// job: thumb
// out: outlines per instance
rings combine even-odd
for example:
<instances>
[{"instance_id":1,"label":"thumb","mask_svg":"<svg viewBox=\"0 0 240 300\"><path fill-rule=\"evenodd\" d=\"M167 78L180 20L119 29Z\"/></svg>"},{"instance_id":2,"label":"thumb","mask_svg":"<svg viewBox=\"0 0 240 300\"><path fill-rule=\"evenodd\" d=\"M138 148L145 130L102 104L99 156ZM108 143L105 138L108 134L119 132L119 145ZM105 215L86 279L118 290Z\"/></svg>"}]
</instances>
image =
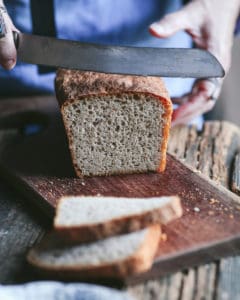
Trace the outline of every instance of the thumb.
<instances>
[{"instance_id":1,"label":"thumb","mask_svg":"<svg viewBox=\"0 0 240 300\"><path fill-rule=\"evenodd\" d=\"M181 30L185 30L188 29L189 25L189 20L187 12L187 7L185 7L180 10L174 13L171 13L162 18L160 21L152 23L149 27L149 32L154 36L161 38L166 38L171 36L177 32Z\"/></svg>"},{"instance_id":2,"label":"thumb","mask_svg":"<svg viewBox=\"0 0 240 300\"><path fill-rule=\"evenodd\" d=\"M1 31L0 40L0 63L5 69L9 70L11 69L15 66L16 62L16 50L13 38L12 30L16 30L16 29L13 25L6 11L3 11L1 8L0 13L0 27Z\"/></svg>"}]
</instances>

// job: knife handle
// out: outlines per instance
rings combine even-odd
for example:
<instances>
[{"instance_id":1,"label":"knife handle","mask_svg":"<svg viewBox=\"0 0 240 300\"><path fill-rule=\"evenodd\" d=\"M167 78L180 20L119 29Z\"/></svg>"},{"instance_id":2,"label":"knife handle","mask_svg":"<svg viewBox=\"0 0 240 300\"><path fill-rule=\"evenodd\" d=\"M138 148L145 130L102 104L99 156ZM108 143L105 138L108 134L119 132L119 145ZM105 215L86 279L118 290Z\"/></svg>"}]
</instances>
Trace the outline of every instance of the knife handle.
<instances>
[{"instance_id":1,"label":"knife handle","mask_svg":"<svg viewBox=\"0 0 240 300\"><path fill-rule=\"evenodd\" d=\"M19 43L19 36L18 32L14 31L12 31L13 35L13 38L16 49L18 49Z\"/></svg>"}]
</instances>

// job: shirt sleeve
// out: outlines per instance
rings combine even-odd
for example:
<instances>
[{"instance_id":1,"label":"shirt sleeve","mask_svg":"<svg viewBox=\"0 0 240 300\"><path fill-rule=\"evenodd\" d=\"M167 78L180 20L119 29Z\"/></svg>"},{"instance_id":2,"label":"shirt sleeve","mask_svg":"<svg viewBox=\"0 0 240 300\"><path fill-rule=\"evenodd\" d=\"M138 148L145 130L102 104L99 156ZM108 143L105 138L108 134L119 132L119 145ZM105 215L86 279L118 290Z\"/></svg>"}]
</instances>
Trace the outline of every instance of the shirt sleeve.
<instances>
[{"instance_id":1,"label":"shirt sleeve","mask_svg":"<svg viewBox=\"0 0 240 300\"><path fill-rule=\"evenodd\" d=\"M236 35L240 35L240 16L239 14L236 24L234 34Z\"/></svg>"}]
</instances>

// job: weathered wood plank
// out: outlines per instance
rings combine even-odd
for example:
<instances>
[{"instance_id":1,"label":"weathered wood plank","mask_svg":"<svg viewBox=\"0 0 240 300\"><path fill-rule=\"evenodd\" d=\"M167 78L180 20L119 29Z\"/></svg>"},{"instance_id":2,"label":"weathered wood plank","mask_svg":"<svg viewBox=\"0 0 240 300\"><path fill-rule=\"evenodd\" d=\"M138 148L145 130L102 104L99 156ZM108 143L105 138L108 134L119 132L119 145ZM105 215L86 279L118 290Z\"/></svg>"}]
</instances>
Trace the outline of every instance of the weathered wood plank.
<instances>
[{"instance_id":1,"label":"weathered wood plank","mask_svg":"<svg viewBox=\"0 0 240 300\"><path fill-rule=\"evenodd\" d=\"M221 260L219 271L219 277L217 293L217 299L222 300L239 300L240 298L240 286L239 279L240 261L240 257L238 256L239 257L234 257L226 259Z\"/></svg>"},{"instance_id":2,"label":"weathered wood plank","mask_svg":"<svg viewBox=\"0 0 240 300\"><path fill-rule=\"evenodd\" d=\"M240 195L240 153L237 153L234 160L233 169L231 185L231 190L235 193L239 195Z\"/></svg>"},{"instance_id":3,"label":"weathered wood plank","mask_svg":"<svg viewBox=\"0 0 240 300\"><path fill-rule=\"evenodd\" d=\"M194 299L198 300L205 299L212 299L214 289L214 285L216 273L215 274L216 267L214 263L190 269L185 273L183 278L182 285L182 292L179 299L189 300ZM191 165L193 168L207 176L210 176L211 172L211 168L212 160L211 156L212 150L212 139L208 132L211 127L206 124L200 136L196 129L197 128L192 127L189 132L189 136L187 140L186 150L184 154L187 163ZM216 129L214 130L218 130L216 125ZM200 298L203 296L205 298Z\"/></svg>"},{"instance_id":4,"label":"weathered wood plank","mask_svg":"<svg viewBox=\"0 0 240 300\"><path fill-rule=\"evenodd\" d=\"M221 123L205 123L204 131L202 135L202 143L200 150L202 162L199 163L199 170L223 185L227 187L229 182L230 168L236 149L239 147L239 142L234 135L238 135L239 129L233 125L225 122ZM233 282L229 282L229 278L231 278L231 272L236 273L236 271L239 266L240 257L234 258L237 263L235 265L231 264L232 258L223 259L219 263L219 271L216 263L210 267L210 272L212 280L208 287L208 293L204 292L202 296L205 300L208 294L210 300L217 296L217 299L240 299L238 298L232 298L232 293L229 292L234 289L235 283ZM226 271L225 266L231 267L231 270L226 277ZM206 275L201 274L199 278L204 281L204 276L206 279ZM196 299L201 299L201 295L196 294ZM198 285L197 291L204 291ZM229 293L231 294L230 298L224 298ZM213 140L209 143L209 139ZM213 147L209 147L211 143ZM201 266L197 269L200 270Z\"/></svg>"},{"instance_id":5,"label":"weathered wood plank","mask_svg":"<svg viewBox=\"0 0 240 300\"><path fill-rule=\"evenodd\" d=\"M184 159L184 155L186 147L186 142L188 138L189 134L189 128L185 126L177 126L173 128L172 127L171 132L168 147L168 152L173 155L177 157L179 159ZM178 142L181 141L183 142Z\"/></svg>"},{"instance_id":6,"label":"weathered wood plank","mask_svg":"<svg viewBox=\"0 0 240 300\"><path fill-rule=\"evenodd\" d=\"M196 274L195 269L190 269L184 274L183 278L181 295L181 299L188 300L194 299L196 288Z\"/></svg>"},{"instance_id":7,"label":"weathered wood plank","mask_svg":"<svg viewBox=\"0 0 240 300\"><path fill-rule=\"evenodd\" d=\"M227 187L229 182L230 168L236 149L239 147L239 142L236 137L239 133L239 129L233 125L226 122L210 122L205 124L204 130L202 134L202 144L200 148L200 153L201 153L199 166L199 170L221 184ZM228 278L232 276L229 272L225 279L226 269L223 267L232 265L233 272L236 272L236 269L240 266L237 264L235 265L231 264L231 257L220 261L218 270L218 264L210 264L207 274L199 274L199 282L196 289L198 291L202 291L202 298L196 291L196 299L219 299L226 299L222 294L223 288L225 291L234 289L234 282L227 282ZM202 281L208 282L208 287L205 291L199 284ZM236 256L235 260L239 263L240 258ZM206 280L206 275L211 277L209 281ZM200 266L197 271L206 266ZM234 298L226 298L230 300ZM213 139L210 142L209 139ZM239 299L238 297L233 299Z\"/></svg>"},{"instance_id":8,"label":"weathered wood plank","mask_svg":"<svg viewBox=\"0 0 240 300\"><path fill-rule=\"evenodd\" d=\"M228 122L221 122L220 132L216 135L214 142L213 154L212 179L216 181L229 188L229 184L231 176L231 169L234 157L237 150L240 146L239 144L239 140L240 128Z\"/></svg>"},{"instance_id":9,"label":"weathered wood plank","mask_svg":"<svg viewBox=\"0 0 240 300\"><path fill-rule=\"evenodd\" d=\"M25 255L27 251L33 244L36 240L43 232L43 224L34 212L34 210L25 203L25 199L18 194L4 182L0 181L0 263L1 267L0 276L0 282L5 284L10 283L22 282L27 280L31 280L31 271L28 267L25 260ZM18 132L15 130L0 130L0 155L3 148L14 139L18 138Z\"/></svg>"},{"instance_id":10,"label":"weathered wood plank","mask_svg":"<svg viewBox=\"0 0 240 300\"><path fill-rule=\"evenodd\" d=\"M0 276L0 283L13 283L20 282L31 279L30 275L30 271L27 267L25 260L25 255L27 251L43 231L42 226L31 211L24 203L22 198L13 191L4 183L0 181L0 263L1 267Z\"/></svg>"},{"instance_id":11,"label":"weathered wood plank","mask_svg":"<svg viewBox=\"0 0 240 300\"><path fill-rule=\"evenodd\" d=\"M217 274L217 265L216 263L212 263L210 264L204 265L197 268L196 271L195 291L194 298L191 299L198 300L202 300L202 299L206 300L210 300L214 299L215 295L215 286Z\"/></svg>"},{"instance_id":12,"label":"weathered wood plank","mask_svg":"<svg viewBox=\"0 0 240 300\"><path fill-rule=\"evenodd\" d=\"M154 280L150 280L143 284L139 284L133 287L129 287L128 290L129 294L133 296L136 300L176 300L180 299L179 296L181 294L182 282L182 278L183 276L181 272L179 272L169 276Z\"/></svg>"}]
</instances>

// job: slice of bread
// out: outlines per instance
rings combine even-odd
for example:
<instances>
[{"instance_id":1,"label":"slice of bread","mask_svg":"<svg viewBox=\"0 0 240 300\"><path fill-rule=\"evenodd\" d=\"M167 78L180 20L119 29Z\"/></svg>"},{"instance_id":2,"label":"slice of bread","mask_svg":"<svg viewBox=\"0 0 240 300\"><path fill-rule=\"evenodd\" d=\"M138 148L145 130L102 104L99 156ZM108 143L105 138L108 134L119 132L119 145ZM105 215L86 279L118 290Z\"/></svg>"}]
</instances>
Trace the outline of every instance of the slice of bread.
<instances>
[{"instance_id":1,"label":"slice of bread","mask_svg":"<svg viewBox=\"0 0 240 300\"><path fill-rule=\"evenodd\" d=\"M53 233L44 237L42 241L29 252L28 257L28 262L38 269L39 272L54 278L71 279L92 278L100 278L104 277L111 278L122 278L126 276L148 270L151 266L159 244L161 231L159 225L154 225L143 230L132 233L110 238L92 243L77 245L70 245L62 244L61 240Z\"/></svg>"},{"instance_id":2,"label":"slice of bread","mask_svg":"<svg viewBox=\"0 0 240 300\"><path fill-rule=\"evenodd\" d=\"M127 233L141 229L153 224L165 224L181 216L182 210L180 200L178 196L166 197L142 198L127 198L87 196L77 196L75 197L65 197L60 200L57 206L56 212L56 216L54 220L54 229L67 241L88 242L119 234Z\"/></svg>"},{"instance_id":3,"label":"slice of bread","mask_svg":"<svg viewBox=\"0 0 240 300\"><path fill-rule=\"evenodd\" d=\"M172 110L172 104L163 82L160 78L154 77L132 76L75 71L62 69L57 72L55 83L56 95L61 107L61 111L69 143L74 168L78 176L109 175L116 174L139 173L151 171L163 172L166 164L166 153Z\"/></svg>"}]
</instances>

